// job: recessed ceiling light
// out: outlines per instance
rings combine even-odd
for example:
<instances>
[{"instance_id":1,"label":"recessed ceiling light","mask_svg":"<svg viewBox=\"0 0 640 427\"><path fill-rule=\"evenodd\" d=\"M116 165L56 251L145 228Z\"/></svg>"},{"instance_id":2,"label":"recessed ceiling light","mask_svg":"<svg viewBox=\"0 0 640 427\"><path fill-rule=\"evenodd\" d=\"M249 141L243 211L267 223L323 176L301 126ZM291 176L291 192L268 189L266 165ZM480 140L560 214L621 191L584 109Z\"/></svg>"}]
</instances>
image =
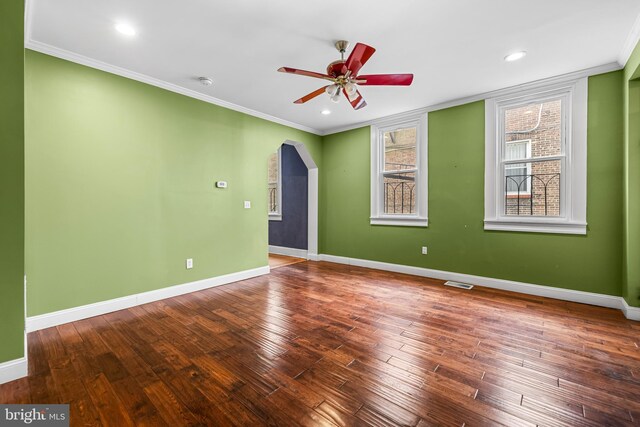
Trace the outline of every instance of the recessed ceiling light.
<instances>
[{"instance_id":1,"label":"recessed ceiling light","mask_svg":"<svg viewBox=\"0 0 640 427\"><path fill-rule=\"evenodd\" d=\"M331 114L331 111L327 109L325 109L321 111L322 116L323 115L327 115Z\"/></svg>"},{"instance_id":2,"label":"recessed ceiling light","mask_svg":"<svg viewBox=\"0 0 640 427\"><path fill-rule=\"evenodd\" d=\"M520 52L515 52L505 56L504 60L508 62L512 62L521 59L526 56L527 52L525 51L518 51Z\"/></svg>"},{"instance_id":3,"label":"recessed ceiling light","mask_svg":"<svg viewBox=\"0 0 640 427\"><path fill-rule=\"evenodd\" d=\"M122 23L118 23L115 25L115 29L120 33L127 36L131 37L136 35L136 31L131 25L124 23L120 22Z\"/></svg>"}]
</instances>

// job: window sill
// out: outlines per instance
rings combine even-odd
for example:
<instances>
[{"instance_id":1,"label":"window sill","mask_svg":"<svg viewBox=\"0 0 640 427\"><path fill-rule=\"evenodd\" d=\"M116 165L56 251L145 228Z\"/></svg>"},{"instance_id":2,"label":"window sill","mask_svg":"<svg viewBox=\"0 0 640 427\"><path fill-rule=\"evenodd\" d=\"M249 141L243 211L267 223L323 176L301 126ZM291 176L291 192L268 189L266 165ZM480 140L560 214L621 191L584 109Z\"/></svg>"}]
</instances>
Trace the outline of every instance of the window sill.
<instances>
[{"instance_id":1,"label":"window sill","mask_svg":"<svg viewBox=\"0 0 640 427\"><path fill-rule=\"evenodd\" d=\"M536 219L498 220L494 219L490 220L485 219L484 224L484 229L492 231L502 231L525 232L539 233L560 234L564 234L587 235L587 224L583 223L563 221L535 220Z\"/></svg>"},{"instance_id":2,"label":"window sill","mask_svg":"<svg viewBox=\"0 0 640 427\"><path fill-rule=\"evenodd\" d=\"M282 221L282 215L280 214L269 214L269 221Z\"/></svg>"},{"instance_id":3,"label":"window sill","mask_svg":"<svg viewBox=\"0 0 640 427\"><path fill-rule=\"evenodd\" d=\"M396 226L419 227L428 227L428 218L408 217L373 217L369 219L371 225L383 225Z\"/></svg>"}]
</instances>

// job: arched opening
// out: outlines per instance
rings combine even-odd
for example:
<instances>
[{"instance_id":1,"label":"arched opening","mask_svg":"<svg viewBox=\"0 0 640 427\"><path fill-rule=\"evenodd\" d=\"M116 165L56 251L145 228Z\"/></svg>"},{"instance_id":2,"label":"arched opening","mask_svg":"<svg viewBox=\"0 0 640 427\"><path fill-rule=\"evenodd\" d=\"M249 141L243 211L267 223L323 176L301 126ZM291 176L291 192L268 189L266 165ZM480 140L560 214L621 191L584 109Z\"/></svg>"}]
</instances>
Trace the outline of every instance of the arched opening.
<instances>
[{"instance_id":1,"label":"arched opening","mask_svg":"<svg viewBox=\"0 0 640 427\"><path fill-rule=\"evenodd\" d=\"M294 141L286 140L278 150L269 157L269 253L313 260L317 260L318 246L318 167L304 144Z\"/></svg>"}]
</instances>

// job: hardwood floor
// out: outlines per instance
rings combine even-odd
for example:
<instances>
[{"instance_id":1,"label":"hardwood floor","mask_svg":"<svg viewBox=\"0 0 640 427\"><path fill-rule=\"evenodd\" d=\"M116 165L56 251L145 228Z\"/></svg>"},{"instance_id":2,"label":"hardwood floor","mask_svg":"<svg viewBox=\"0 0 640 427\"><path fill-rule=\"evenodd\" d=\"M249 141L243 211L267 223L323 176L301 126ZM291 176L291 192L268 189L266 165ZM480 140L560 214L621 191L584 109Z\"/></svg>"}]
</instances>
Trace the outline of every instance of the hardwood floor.
<instances>
[{"instance_id":1,"label":"hardwood floor","mask_svg":"<svg viewBox=\"0 0 640 427\"><path fill-rule=\"evenodd\" d=\"M294 257L274 254L269 254L269 265L271 269L273 269L302 262L307 261L303 258Z\"/></svg>"},{"instance_id":2,"label":"hardwood floor","mask_svg":"<svg viewBox=\"0 0 640 427\"><path fill-rule=\"evenodd\" d=\"M625 319L619 311L475 287L469 291L442 286L440 281L328 263L303 262L280 268L268 275L40 331L29 334L30 377L0 386L0 403L71 403L72 425L241 425L245 426L278 425L471 426L479 425L536 426L640 425L640 324Z\"/></svg>"}]
</instances>

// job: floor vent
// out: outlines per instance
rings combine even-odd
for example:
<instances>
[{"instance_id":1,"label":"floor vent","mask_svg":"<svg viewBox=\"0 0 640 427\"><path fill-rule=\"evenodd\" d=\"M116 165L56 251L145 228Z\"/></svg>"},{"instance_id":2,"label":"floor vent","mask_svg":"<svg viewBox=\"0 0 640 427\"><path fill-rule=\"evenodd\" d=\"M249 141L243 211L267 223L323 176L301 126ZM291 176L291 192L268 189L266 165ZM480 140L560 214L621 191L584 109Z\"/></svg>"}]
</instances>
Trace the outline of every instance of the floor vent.
<instances>
[{"instance_id":1,"label":"floor vent","mask_svg":"<svg viewBox=\"0 0 640 427\"><path fill-rule=\"evenodd\" d=\"M445 286L449 286L462 289L469 290L473 288L473 285L468 284L459 282L452 281L448 281L444 283Z\"/></svg>"}]
</instances>

